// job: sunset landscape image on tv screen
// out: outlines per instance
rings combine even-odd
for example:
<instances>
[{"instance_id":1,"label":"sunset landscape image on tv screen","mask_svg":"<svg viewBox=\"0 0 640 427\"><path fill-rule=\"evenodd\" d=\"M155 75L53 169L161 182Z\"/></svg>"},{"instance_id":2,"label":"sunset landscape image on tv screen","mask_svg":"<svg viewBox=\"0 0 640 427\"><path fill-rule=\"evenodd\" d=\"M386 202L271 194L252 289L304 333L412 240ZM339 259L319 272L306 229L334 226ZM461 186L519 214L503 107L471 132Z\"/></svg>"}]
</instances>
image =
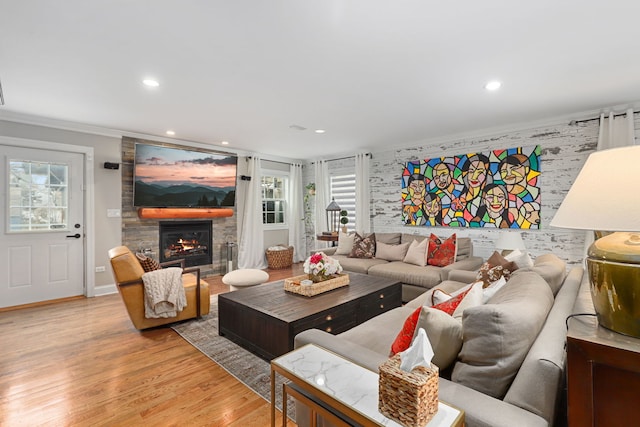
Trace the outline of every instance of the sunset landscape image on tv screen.
<instances>
[{"instance_id":1,"label":"sunset landscape image on tv screen","mask_svg":"<svg viewBox=\"0 0 640 427\"><path fill-rule=\"evenodd\" d=\"M237 157L230 155L137 143L135 147L134 180L134 206L139 207L231 207L235 205L235 198Z\"/></svg>"}]
</instances>

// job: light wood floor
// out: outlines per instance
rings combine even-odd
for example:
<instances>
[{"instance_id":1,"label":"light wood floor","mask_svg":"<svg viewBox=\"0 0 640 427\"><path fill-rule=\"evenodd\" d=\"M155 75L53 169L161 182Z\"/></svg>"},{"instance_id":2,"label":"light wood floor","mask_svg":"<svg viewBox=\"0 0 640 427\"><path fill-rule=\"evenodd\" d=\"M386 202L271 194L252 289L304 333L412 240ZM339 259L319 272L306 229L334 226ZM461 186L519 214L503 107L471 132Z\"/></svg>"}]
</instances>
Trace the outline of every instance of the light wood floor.
<instances>
[{"instance_id":1,"label":"light wood floor","mask_svg":"<svg viewBox=\"0 0 640 427\"><path fill-rule=\"evenodd\" d=\"M141 332L133 328L118 294L93 298L82 298L0 312L0 426L103 426L107 425L184 426L266 426L270 424L270 408L269 404L185 341L169 327ZM303 273L301 264L294 264L293 269L268 270L271 280L277 280ZM205 278L211 285L212 293L228 292L219 275ZM277 423L282 422L279 411Z\"/></svg>"}]
</instances>

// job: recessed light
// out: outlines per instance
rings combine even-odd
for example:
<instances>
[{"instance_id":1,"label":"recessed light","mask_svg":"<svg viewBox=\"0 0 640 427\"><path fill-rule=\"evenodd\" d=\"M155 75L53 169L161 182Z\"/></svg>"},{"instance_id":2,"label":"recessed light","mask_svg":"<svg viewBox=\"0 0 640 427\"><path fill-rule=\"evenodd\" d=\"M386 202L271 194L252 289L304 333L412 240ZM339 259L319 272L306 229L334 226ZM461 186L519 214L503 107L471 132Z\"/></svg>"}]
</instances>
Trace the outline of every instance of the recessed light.
<instances>
[{"instance_id":1,"label":"recessed light","mask_svg":"<svg viewBox=\"0 0 640 427\"><path fill-rule=\"evenodd\" d=\"M174 136L175 135L175 131L171 130L167 130L166 133L166 134L170 136Z\"/></svg>"},{"instance_id":2,"label":"recessed light","mask_svg":"<svg viewBox=\"0 0 640 427\"><path fill-rule=\"evenodd\" d=\"M501 82L497 81L491 81L487 83L486 83L484 87L485 89L490 91L494 91L500 88L501 86Z\"/></svg>"},{"instance_id":3,"label":"recessed light","mask_svg":"<svg viewBox=\"0 0 640 427\"><path fill-rule=\"evenodd\" d=\"M144 79L143 82L143 84L149 87L157 87L159 86L159 82L157 80L151 79Z\"/></svg>"},{"instance_id":4,"label":"recessed light","mask_svg":"<svg viewBox=\"0 0 640 427\"><path fill-rule=\"evenodd\" d=\"M321 129L317 129L316 131L315 129L315 133L321 134L325 133L325 130Z\"/></svg>"},{"instance_id":5,"label":"recessed light","mask_svg":"<svg viewBox=\"0 0 640 427\"><path fill-rule=\"evenodd\" d=\"M229 145L229 142L227 141L222 141L221 144L224 145Z\"/></svg>"}]
</instances>

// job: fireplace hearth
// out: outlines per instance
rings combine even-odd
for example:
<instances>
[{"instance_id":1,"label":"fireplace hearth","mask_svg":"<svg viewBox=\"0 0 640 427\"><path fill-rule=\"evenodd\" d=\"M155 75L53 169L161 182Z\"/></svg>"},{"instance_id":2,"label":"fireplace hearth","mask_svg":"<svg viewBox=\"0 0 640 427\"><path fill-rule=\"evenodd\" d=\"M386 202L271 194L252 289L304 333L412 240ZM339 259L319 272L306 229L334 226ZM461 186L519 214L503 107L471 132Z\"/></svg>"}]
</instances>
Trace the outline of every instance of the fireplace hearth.
<instances>
[{"instance_id":1,"label":"fireplace hearth","mask_svg":"<svg viewBox=\"0 0 640 427\"><path fill-rule=\"evenodd\" d=\"M159 223L160 261L163 262L185 259L185 266L196 266L212 264L212 221L168 221Z\"/></svg>"}]
</instances>

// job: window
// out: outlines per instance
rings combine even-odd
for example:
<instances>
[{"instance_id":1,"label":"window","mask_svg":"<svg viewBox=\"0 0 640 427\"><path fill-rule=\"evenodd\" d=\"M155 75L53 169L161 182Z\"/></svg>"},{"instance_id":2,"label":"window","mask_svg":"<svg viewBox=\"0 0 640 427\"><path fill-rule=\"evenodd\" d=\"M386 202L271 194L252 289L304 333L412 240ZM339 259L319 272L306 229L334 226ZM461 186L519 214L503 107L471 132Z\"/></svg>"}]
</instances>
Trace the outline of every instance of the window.
<instances>
[{"instance_id":1,"label":"window","mask_svg":"<svg viewBox=\"0 0 640 427\"><path fill-rule=\"evenodd\" d=\"M269 175L263 175L261 184L262 188L262 200L263 224L271 226L282 226L286 225L286 198L285 200L287 179L285 176Z\"/></svg>"},{"instance_id":2,"label":"window","mask_svg":"<svg viewBox=\"0 0 640 427\"><path fill-rule=\"evenodd\" d=\"M345 174L347 175L332 176L330 180L331 192L331 197L335 199L336 203L340 206L341 210L346 210L347 212L348 223L346 225L349 232L355 230L355 174ZM341 223L340 228L344 225Z\"/></svg>"},{"instance_id":3,"label":"window","mask_svg":"<svg viewBox=\"0 0 640 427\"><path fill-rule=\"evenodd\" d=\"M9 232L20 232L53 230L57 231L67 229L68 207L68 166L63 164L10 160L9 165L9 215L10 221Z\"/></svg>"}]
</instances>

